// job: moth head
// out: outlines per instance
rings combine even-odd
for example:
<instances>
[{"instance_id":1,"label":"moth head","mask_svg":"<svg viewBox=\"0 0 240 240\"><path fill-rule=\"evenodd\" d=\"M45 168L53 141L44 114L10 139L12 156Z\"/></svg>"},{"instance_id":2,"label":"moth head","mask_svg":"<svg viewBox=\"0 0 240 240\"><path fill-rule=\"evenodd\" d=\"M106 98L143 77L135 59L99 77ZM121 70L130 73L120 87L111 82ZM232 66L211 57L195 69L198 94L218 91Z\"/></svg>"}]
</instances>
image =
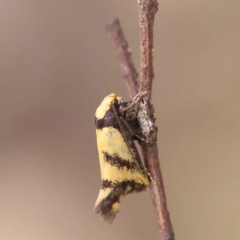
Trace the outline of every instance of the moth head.
<instances>
[{"instance_id":1,"label":"moth head","mask_svg":"<svg viewBox=\"0 0 240 240\"><path fill-rule=\"evenodd\" d=\"M119 104L122 102L122 98L117 96L116 94L112 93L111 94L105 97L98 108L97 109L95 115L97 119L102 119L105 115L106 112L110 109L112 104L114 104L117 109L119 108Z\"/></svg>"}]
</instances>

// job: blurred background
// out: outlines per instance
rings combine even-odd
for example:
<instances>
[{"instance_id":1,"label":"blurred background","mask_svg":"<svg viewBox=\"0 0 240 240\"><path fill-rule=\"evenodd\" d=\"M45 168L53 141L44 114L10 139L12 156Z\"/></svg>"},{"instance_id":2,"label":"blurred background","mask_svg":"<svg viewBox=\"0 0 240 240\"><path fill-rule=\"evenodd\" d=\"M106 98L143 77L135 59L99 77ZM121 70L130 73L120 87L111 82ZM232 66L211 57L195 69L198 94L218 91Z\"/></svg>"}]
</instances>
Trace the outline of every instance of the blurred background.
<instances>
[{"instance_id":1,"label":"blurred background","mask_svg":"<svg viewBox=\"0 0 240 240\"><path fill-rule=\"evenodd\" d=\"M103 97L113 92L128 99L115 50L111 41L105 32L104 26L115 17L119 18L132 51L137 70L139 67L139 42L137 1L121 0L68 0L0 0L0 101L1 107L0 126L0 240L36 240L119 239L132 240L159 239L155 215L148 190L141 194L132 194L122 199L120 212L111 226L105 223L102 218L94 213L93 207L101 185L99 164L95 137L94 114ZM240 94L240 14L240 0L183 0L181 1L159 1L159 11L156 16L155 29L155 75L153 97L159 129L158 144L169 209L177 240L240 239Z\"/></svg>"}]
</instances>

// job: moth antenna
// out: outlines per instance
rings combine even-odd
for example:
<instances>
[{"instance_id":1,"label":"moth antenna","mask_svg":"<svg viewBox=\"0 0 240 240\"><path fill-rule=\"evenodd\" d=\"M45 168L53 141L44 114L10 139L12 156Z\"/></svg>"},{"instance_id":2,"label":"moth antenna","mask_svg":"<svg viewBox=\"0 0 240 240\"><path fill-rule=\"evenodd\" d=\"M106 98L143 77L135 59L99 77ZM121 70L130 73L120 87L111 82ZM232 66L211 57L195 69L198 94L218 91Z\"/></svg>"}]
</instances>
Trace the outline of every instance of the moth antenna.
<instances>
[{"instance_id":1,"label":"moth antenna","mask_svg":"<svg viewBox=\"0 0 240 240\"><path fill-rule=\"evenodd\" d=\"M146 96L147 96L148 92L147 91L143 91L143 92L138 93L133 99L130 103L129 106L128 106L124 108L120 108L119 111L121 113L122 113L132 108L136 105L139 104L140 101Z\"/></svg>"}]
</instances>

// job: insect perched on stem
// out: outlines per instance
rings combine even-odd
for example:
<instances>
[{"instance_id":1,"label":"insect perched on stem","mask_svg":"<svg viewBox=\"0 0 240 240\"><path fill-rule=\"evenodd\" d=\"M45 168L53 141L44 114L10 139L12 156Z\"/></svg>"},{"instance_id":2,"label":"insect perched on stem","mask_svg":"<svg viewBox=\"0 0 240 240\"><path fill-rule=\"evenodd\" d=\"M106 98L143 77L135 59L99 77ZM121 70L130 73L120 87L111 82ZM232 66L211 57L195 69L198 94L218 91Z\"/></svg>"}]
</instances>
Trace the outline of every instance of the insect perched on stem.
<instances>
[{"instance_id":1,"label":"insect perched on stem","mask_svg":"<svg viewBox=\"0 0 240 240\"><path fill-rule=\"evenodd\" d=\"M146 189L150 184L150 179L149 174L142 162L139 154L135 145L134 140L138 139L139 143L147 144L146 146L153 144L156 139L155 119L153 117L153 111L148 102L147 97L147 92L141 92L130 102L124 103L120 97L113 93L103 99L95 114L95 121L97 138L97 142L100 164L102 183L98 198L95 204L95 211L103 216L105 220L111 223L119 210L120 202L120 197L133 192L140 192Z\"/></svg>"}]
</instances>

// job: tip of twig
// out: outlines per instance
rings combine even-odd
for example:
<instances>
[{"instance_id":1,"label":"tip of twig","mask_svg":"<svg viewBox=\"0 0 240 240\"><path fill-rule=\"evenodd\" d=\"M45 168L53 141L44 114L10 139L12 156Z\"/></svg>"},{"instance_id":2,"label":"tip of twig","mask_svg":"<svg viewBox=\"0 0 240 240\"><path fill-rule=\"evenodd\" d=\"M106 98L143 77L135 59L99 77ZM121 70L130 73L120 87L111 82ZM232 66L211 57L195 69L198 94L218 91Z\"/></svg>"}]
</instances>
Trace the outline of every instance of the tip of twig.
<instances>
[{"instance_id":1,"label":"tip of twig","mask_svg":"<svg viewBox=\"0 0 240 240\"><path fill-rule=\"evenodd\" d=\"M117 18L114 19L108 24L112 25L119 24L119 19Z\"/></svg>"},{"instance_id":2,"label":"tip of twig","mask_svg":"<svg viewBox=\"0 0 240 240\"><path fill-rule=\"evenodd\" d=\"M113 19L110 23L109 21L108 25L107 23L105 27L106 29L106 31L108 31L113 28L116 30L120 30L120 22L118 18Z\"/></svg>"}]
</instances>

